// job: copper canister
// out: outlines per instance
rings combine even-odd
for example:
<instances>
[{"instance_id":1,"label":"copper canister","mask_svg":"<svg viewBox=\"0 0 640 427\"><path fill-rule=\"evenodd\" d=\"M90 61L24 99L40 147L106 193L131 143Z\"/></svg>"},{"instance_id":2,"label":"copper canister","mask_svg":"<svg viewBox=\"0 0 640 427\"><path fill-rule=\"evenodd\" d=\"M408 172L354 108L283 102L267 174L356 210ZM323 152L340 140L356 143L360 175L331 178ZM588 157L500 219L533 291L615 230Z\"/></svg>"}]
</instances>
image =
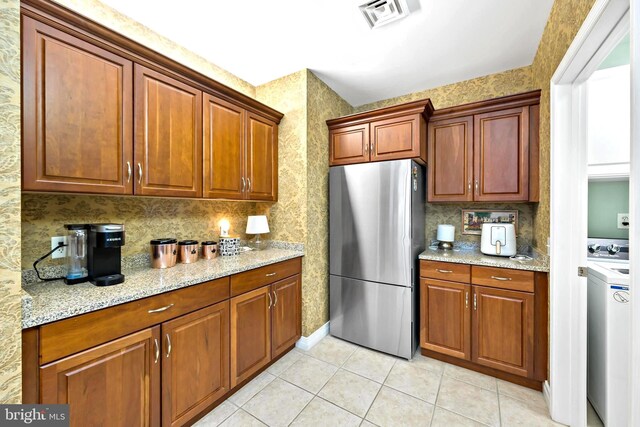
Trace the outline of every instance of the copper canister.
<instances>
[{"instance_id":1,"label":"copper canister","mask_svg":"<svg viewBox=\"0 0 640 427\"><path fill-rule=\"evenodd\" d=\"M150 240L151 267L160 269L169 268L175 266L177 257L177 247L176 249L177 240L172 238L163 238L159 239Z\"/></svg>"},{"instance_id":2,"label":"copper canister","mask_svg":"<svg viewBox=\"0 0 640 427\"><path fill-rule=\"evenodd\" d=\"M184 240L178 242L178 254L179 262L186 264L196 262L198 258L198 241L194 240Z\"/></svg>"},{"instance_id":3,"label":"copper canister","mask_svg":"<svg viewBox=\"0 0 640 427\"><path fill-rule=\"evenodd\" d=\"M201 243L201 257L206 260L209 260L214 258L217 257L218 253L218 247L217 242L213 241L205 241Z\"/></svg>"}]
</instances>

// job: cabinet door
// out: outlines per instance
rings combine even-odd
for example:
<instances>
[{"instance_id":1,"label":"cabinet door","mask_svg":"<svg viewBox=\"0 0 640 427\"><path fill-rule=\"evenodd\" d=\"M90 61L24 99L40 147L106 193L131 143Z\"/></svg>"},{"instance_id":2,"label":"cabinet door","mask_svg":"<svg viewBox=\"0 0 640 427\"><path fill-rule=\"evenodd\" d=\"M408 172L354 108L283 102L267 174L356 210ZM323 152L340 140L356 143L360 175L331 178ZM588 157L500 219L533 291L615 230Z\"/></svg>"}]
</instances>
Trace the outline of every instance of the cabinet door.
<instances>
[{"instance_id":1,"label":"cabinet door","mask_svg":"<svg viewBox=\"0 0 640 427\"><path fill-rule=\"evenodd\" d=\"M430 122L428 128L428 172L429 176L427 181L428 187L427 197L429 202L473 201L473 116Z\"/></svg>"},{"instance_id":2,"label":"cabinet door","mask_svg":"<svg viewBox=\"0 0 640 427\"><path fill-rule=\"evenodd\" d=\"M470 360L471 356L471 318L470 301L471 285L428 279L421 279L420 297L421 301L421 318L420 333L421 347L430 350L460 358Z\"/></svg>"},{"instance_id":3,"label":"cabinet door","mask_svg":"<svg viewBox=\"0 0 640 427\"><path fill-rule=\"evenodd\" d=\"M231 384L232 388L256 372L271 360L271 321L270 308L271 304L270 286L269 285L230 299L231 317Z\"/></svg>"},{"instance_id":4,"label":"cabinet door","mask_svg":"<svg viewBox=\"0 0 640 427\"><path fill-rule=\"evenodd\" d=\"M160 425L160 376L159 327L154 327L127 336L49 364L40 368L41 394L43 404L70 404L71 426L118 426L123 427Z\"/></svg>"},{"instance_id":5,"label":"cabinet door","mask_svg":"<svg viewBox=\"0 0 640 427\"><path fill-rule=\"evenodd\" d=\"M330 156L330 166L368 162L370 158L369 153L369 123L355 125L329 130Z\"/></svg>"},{"instance_id":6,"label":"cabinet door","mask_svg":"<svg viewBox=\"0 0 640 427\"><path fill-rule=\"evenodd\" d=\"M514 374L526 377L533 373L533 361L534 295L529 293L476 286L473 287L474 299L473 332L473 362Z\"/></svg>"},{"instance_id":7,"label":"cabinet door","mask_svg":"<svg viewBox=\"0 0 640 427\"><path fill-rule=\"evenodd\" d=\"M135 65L134 107L135 111L135 138L134 142L136 178L134 193L142 195L190 197L200 197L202 193L202 135L201 131L202 117L202 92L172 78L139 65Z\"/></svg>"},{"instance_id":8,"label":"cabinet door","mask_svg":"<svg viewBox=\"0 0 640 427\"><path fill-rule=\"evenodd\" d=\"M301 335L301 282L300 275L296 275L275 283L271 287L273 297L272 316L272 358L276 357L282 353L297 341Z\"/></svg>"},{"instance_id":9,"label":"cabinet door","mask_svg":"<svg viewBox=\"0 0 640 427\"><path fill-rule=\"evenodd\" d=\"M523 107L481 114L474 116L474 148L475 194L474 201L528 201L529 171L529 107Z\"/></svg>"},{"instance_id":10,"label":"cabinet door","mask_svg":"<svg viewBox=\"0 0 640 427\"><path fill-rule=\"evenodd\" d=\"M203 196L210 198L243 199L246 186L244 172L245 144L244 140L245 130L245 109L210 95L204 93L203 108L204 162L204 179Z\"/></svg>"},{"instance_id":11,"label":"cabinet door","mask_svg":"<svg viewBox=\"0 0 640 427\"><path fill-rule=\"evenodd\" d=\"M25 16L22 21L23 109L22 185L24 190L53 191L113 194L132 194L132 180L128 174L132 160L132 62Z\"/></svg>"},{"instance_id":12,"label":"cabinet door","mask_svg":"<svg viewBox=\"0 0 640 427\"><path fill-rule=\"evenodd\" d=\"M162 360L162 426L175 426L182 425L227 393L230 389L229 368L229 302L225 301L162 324L162 336L164 343L164 350Z\"/></svg>"},{"instance_id":13,"label":"cabinet door","mask_svg":"<svg viewBox=\"0 0 640 427\"><path fill-rule=\"evenodd\" d=\"M370 122L371 139L371 161L377 161L401 159L420 157L420 144L421 140L420 129L422 119L420 115L412 115L408 116Z\"/></svg>"},{"instance_id":14,"label":"cabinet door","mask_svg":"<svg viewBox=\"0 0 640 427\"><path fill-rule=\"evenodd\" d=\"M246 197L251 200L262 200L277 201L277 178L278 174L277 149L277 125L273 122L251 112L247 112L246 165Z\"/></svg>"}]
</instances>

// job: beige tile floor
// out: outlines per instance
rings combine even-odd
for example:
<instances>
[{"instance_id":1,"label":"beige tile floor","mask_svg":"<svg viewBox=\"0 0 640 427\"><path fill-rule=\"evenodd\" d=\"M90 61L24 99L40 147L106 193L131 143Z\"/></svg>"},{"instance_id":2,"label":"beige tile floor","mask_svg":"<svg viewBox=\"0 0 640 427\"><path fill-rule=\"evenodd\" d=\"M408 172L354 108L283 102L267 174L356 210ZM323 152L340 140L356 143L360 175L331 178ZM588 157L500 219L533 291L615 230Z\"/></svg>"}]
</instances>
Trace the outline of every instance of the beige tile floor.
<instances>
[{"instance_id":1,"label":"beige tile floor","mask_svg":"<svg viewBox=\"0 0 640 427\"><path fill-rule=\"evenodd\" d=\"M423 356L419 353L410 361L386 355L328 336L307 352L294 349L199 421L196 426L339 426L551 426L558 425L549 418L546 403L541 393Z\"/></svg>"}]
</instances>

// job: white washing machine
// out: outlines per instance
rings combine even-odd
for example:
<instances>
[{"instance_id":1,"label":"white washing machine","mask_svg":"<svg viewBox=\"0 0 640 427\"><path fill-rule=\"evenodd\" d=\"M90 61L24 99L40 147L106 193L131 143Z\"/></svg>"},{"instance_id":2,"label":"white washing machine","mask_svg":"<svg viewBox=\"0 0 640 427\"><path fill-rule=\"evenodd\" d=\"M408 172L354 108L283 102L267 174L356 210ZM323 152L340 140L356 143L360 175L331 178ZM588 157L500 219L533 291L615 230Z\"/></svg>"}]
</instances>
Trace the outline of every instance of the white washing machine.
<instances>
[{"instance_id":1,"label":"white washing machine","mask_svg":"<svg viewBox=\"0 0 640 427\"><path fill-rule=\"evenodd\" d=\"M588 288L588 398L605 425L613 427L628 425L629 401L628 397L630 368L630 321L629 264L623 262L600 261L589 263Z\"/></svg>"}]
</instances>

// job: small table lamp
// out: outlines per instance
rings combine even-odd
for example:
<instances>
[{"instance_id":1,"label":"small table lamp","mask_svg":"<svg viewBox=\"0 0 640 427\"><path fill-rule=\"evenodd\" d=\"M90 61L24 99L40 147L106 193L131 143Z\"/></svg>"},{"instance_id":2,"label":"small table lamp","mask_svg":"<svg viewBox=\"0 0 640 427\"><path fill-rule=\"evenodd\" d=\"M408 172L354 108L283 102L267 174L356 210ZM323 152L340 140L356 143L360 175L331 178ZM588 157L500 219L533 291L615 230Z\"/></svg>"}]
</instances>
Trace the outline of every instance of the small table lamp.
<instances>
[{"instance_id":1,"label":"small table lamp","mask_svg":"<svg viewBox=\"0 0 640 427\"><path fill-rule=\"evenodd\" d=\"M439 244L439 249L449 250L453 249L453 245L455 232L455 228L453 225L445 224L440 224L437 228L437 239L440 243Z\"/></svg>"},{"instance_id":2,"label":"small table lamp","mask_svg":"<svg viewBox=\"0 0 640 427\"><path fill-rule=\"evenodd\" d=\"M268 233L270 232L266 215L259 215L257 216L249 216L247 223L246 234L255 234L255 238L249 243L251 247L256 250L261 250L266 248L266 243L261 238L261 234Z\"/></svg>"}]
</instances>

